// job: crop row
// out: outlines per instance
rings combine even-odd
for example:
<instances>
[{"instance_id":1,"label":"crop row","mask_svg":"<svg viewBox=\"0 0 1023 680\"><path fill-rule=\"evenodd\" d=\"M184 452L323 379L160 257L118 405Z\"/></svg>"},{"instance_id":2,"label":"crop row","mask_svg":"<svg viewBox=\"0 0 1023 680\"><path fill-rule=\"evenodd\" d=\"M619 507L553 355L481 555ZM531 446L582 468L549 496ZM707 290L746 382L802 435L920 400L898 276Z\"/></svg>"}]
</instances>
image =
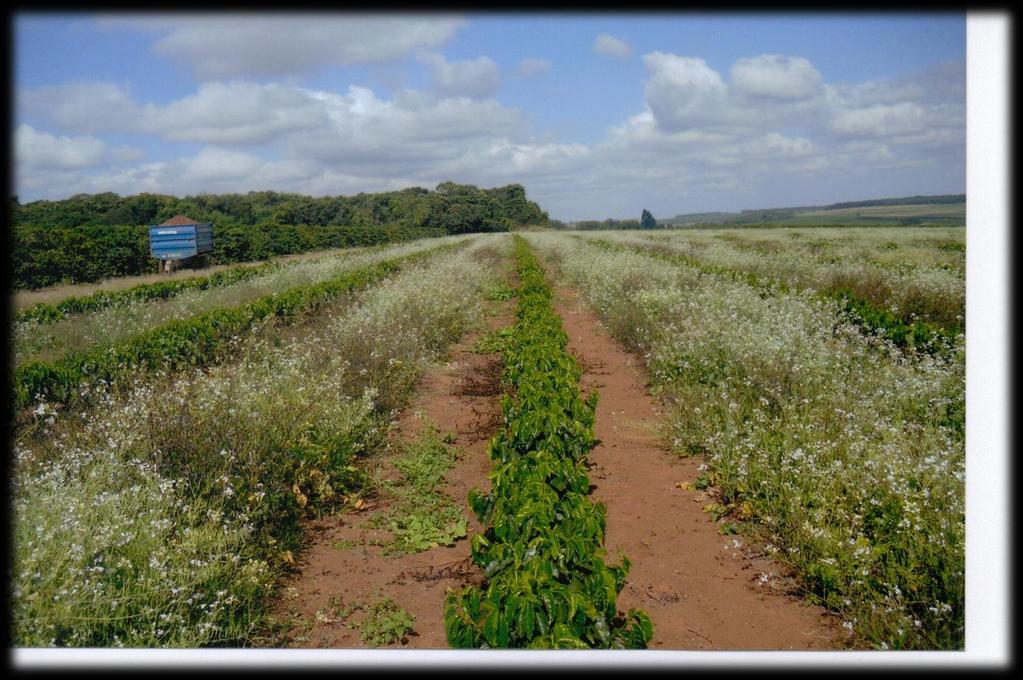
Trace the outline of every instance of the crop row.
<instances>
[{"instance_id":1,"label":"crop row","mask_svg":"<svg viewBox=\"0 0 1023 680\"><path fill-rule=\"evenodd\" d=\"M138 371L125 389L98 390L93 402L56 420L43 415L12 439L10 612L12 643L20 647L231 647L274 644L267 636L277 630L268 619L280 599L280 577L291 570L304 544L302 521L355 503L370 481L364 458L384 452L396 409L405 406L419 378L451 342L483 322L483 290L493 286L498 243L476 237L469 246L415 263L360 293L353 304L331 305L288 334L243 336L233 346L229 361L169 373Z\"/></svg>"},{"instance_id":2,"label":"crop row","mask_svg":"<svg viewBox=\"0 0 1023 680\"><path fill-rule=\"evenodd\" d=\"M409 263L453 246L440 247L381 262L310 285L297 286L282 292L267 295L242 305L214 310L185 319L174 320L141 333L123 342L72 353L51 362L31 361L18 366L14 372L14 409L21 409L39 401L67 403L75 397L78 387L85 381L111 381L131 367L142 366L154 369L159 366L206 365L229 340L264 320L286 325L312 312L342 294L353 291L380 280Z\"/></svg>"},{"instance_id":3,"label":"crop row","mask_svg":"<svg viewBox=\"0 0 1023 680\"><path fill-rule=\"evenodd\" d=\"M718 502L708 510L754 534L768 552L792 568L810 598L842 616L845 628L880 648L953 649L963 645L964 591L965 360L962 345L951 355L904 352L882 340L867 342L836 300L792 292L771 294L727 277L713 276L632 249L610 250L567 235L530 234L528 239L559 265L559 274L580 293L616 337L644 359L652 387L665 405L665 434L671 449L683 456L699 455L708 468L699 483L713 489Z\"/></svg>"},{"instance_id":4,"label":"crop row","mask_svg":"<svg viewBox=\"0 0 1023 680\"><path fill-rule=\"evenodd\" d=\"M858 294L849 282L833 281L814 291L822 297L838 300L849 318L867 331L878 333L897 346L929 353L944 351L953 346L956 338L963 330L961 325L948 326L922 320L911 320ZM787 292L796 288L784 280L768 276L752 271L711 264L691 255L672 249L666 249L652 244L648 246L632 243L627 245L593 238L590 242L607 249L631 248L664 260L685 265L711 275L726 277L743 282L755 288Z\"/></svg>"},{"instance_id":5,"label":"crop row","mask_svg":"<svg viewBox=\"0 0 1023 680\"><path fill-rule=\"evenodd\" d=\"M644 648L653 634L648 614L631 609L625 617L618 614L615 601L626 579L630 563L623 555L621 566L608 566L604 561L605 506L590 501L585 456L595 443L593 427L597 393L583 400L578 385L581 369L566 349L568 339L552 306L552 291L541 268L524 239L517 237L515 246L520 280L517 320L505 344L505 382L514 387L514 396L506 396L503 405L505 424L490 444L489 453L494 462L489 495L473 489L469 503L487 530L472 539L472 557L487 579L482 587L470 586L459 593L450 590L445 602L445 623L448 641L453 647L612 648Z\"/></svg>"},{"instance_id":6,"label":"crop row","mask_svg":"<svg viewBox=\"0 0 1023 680\"><path fill-rule=\"evenodd\" d=\"M54 323L70 315L94 312L117 304L167 299L189 290L203 290L225 286L266 274L283 266L280 262L272 261L256 266L239 266L216 272L207 276L197 276L184 279L141 284L119 291L101 290L88 295L68 297L55 304L39 303L13 314L13 322Z\"/></svg>"}]
</instances>

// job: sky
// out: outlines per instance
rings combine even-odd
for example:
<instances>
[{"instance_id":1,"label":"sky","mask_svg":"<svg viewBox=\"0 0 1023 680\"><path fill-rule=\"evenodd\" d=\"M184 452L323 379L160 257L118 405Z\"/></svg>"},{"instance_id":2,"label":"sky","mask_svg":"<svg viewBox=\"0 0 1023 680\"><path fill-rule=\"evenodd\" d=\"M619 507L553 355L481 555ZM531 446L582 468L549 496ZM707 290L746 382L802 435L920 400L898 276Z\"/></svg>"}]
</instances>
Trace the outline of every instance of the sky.
<instances>
[{"instance_id":1,"label":"sky","mask_svg":"<svg viewBox=\"0 0 1023 680\"><path fill-rule=\"evenodd\" d=\"M661 219L683 213L808 205L920 194L966 193L966 14L744 14L670 13L414 14L316 13L67 14L22 12L14 17L14 190L21 202L111 191L123 195L151 192L178 195L276 190L317 196L386 191L451 181L489 187L518 183L556 220L638 218L644 208Z\"/></svg>"}]
</instances>

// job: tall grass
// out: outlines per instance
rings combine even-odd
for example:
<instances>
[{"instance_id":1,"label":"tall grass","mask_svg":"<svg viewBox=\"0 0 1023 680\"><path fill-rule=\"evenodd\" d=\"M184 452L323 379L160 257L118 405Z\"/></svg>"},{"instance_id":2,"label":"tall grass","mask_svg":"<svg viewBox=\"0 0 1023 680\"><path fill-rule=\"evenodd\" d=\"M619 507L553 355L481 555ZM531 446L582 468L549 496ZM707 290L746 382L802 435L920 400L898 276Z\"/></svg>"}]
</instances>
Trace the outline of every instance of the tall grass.
<instances>
[{"instance_id":1,"label":"tall grass","mask_svg":"<svg viewBox=\"0 0 1023 680\"><path fill-rule=\"evenodd\" d=\"M964 642L964 347L942 357L902 353L882 339L862 336L843 316L838 302L799 292L767 294L745 283L631 251L608 251L566 236L530 235L530 240L549 256L618 338L644 357L652 381L668 402L667 439L681 455L704 455L709 479L734 517L756 517L769 550L795 570L811 597L842 615L845 626L880 648L958 649Z\"/></svg>"},{"instance_id":2,"label":"tall grass","mask_svg":"<svg viewBox=\"0 0 1023 680\"><path fill-rule=\"evenodd\" d=\"M141 375L133 388L101 393L98 405L85 412L55 414L41 404L33 425L16 433L12 487L14 530L12 621L15 646L137 646L182 647L250 644L265 623L266 606L281 573L290 567L302 545L299 519L353 502L363 481L359 460L382 449L388 427L425 368L457 337L482 320L482 289L492 279L483 238L467 250L435 256L360 294L358 301L326 311L320 321L284 338L270 327L236 340L237 362L175 375Z\"/></svg>"}]
</instances>

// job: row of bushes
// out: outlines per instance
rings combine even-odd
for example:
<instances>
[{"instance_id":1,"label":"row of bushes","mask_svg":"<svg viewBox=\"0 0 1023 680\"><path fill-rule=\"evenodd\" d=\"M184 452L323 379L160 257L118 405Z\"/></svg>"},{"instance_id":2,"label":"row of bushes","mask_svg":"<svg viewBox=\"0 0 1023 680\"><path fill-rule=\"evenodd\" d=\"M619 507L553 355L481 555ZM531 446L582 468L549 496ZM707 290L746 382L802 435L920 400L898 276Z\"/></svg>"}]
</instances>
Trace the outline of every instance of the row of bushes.
<instances>
[{"instance_id":1,"label":"row of bushes","mask_svg":"<svg viewBox=\"0 0 1023 680\"><path fill-rule=\"evenodd\" d=\"M897 346L931 354L942 351L953 345L956 335L963 331L962 327L944 327L932 322L906 319L863 298L847 288L837 287L817 291L822 296L840 301L848 317L866 331L880 334ZM775 289L786 293L790 288L785 281L765 278L753 272L737 270L708 264L681 252L666 253L663 249L633 245L626 246L602 240L591 240L594 244L612 251L629 248L669 261L674 261L713 275L730 277L758 288Z\"/></svg>"},{"instance_id":2,"label":"row of bushes","mask_svg":"<svg viewBox=\"0 0 1023 680\"><path fill-rule=\"evenodd\" d=\"M237 307L215 310L186 319L174 320L140 334L123 343L70 354L52 362L32 361L18 366L14 373L15 409L21 409L40 401L67 403L75 399L79 387L84 381L104 380L109 382L130 367L142 366L152 368L160 366L205 365L214 360L229 340L267 318L285 324L313 311L340 295L376 282L410 262L429 256L454 244L416 253L371 265L315 284L295 287L285 291L268 295Z\"/></svg>"},{"instance_id":3,"label":"row of bushes","mask_svg":"<svg viewBox=\"0 0 1023 680\"><path fill-rule=\"evenodd\" d=\"M629 562L623 555L621 567L610 567L604 563L605 507L591 502L584 458L595 443L593 427L597 393L584 400L579 391L580 368L566 349L568 339L552 306L552 291L538 262L523 239L515 238L520 283L516 323L506 341L504 381L514 387L515 397L504 397L505 426L493 439L488 453L495 462L490 493L470 492L470 505L487 529L472 540L472 557L487 579L482 587L469 586L460 593L450 592L445 602L445 623L448 641L453 647L612 648L644 648L652 635L652 625L646 613L631 609L625 617L617 612L616 599L628 574Z\"/></svg>"},{"instance_id":4,"label":"row of bushes","mask_svg":"<svg viewBox=\"0 0 1023 680\"><path fill-rule=\"evenodd\" d=\"M101 290L85 296L70 296L55 304L39 303L15 313L12 320L17 323L32 321L42 324L58 322L70 315L94 312L114 305L170 298L186 291L201 290L229 285L266 274L281 267L281 262L269 262L256 266L240 266L216 272L207 276L199 276L182 279L141 284L123 290L111 291Z\"/></svg>"},{"instance_id":5,"label":"row of bushes","mask_svg":"<svg viewBox=\"0 0 1023 680\"><path fill-rule=\"evenodd\" d=\"M12 234L12 287L16 289L33 289L65 283L95 282L108 278L158 272L159 261L150 256L148 226L144 224L123 225L86 225L70 227L43 226L38 223L16 222ZM262 260L278 256L325 249L377 245L445 235L445 230L397 226L377 227L319 226L266 223L254 225L222 225L214 223L214 249L202 259L211 264L229 264Z\"/></svg>"}]
</instances>

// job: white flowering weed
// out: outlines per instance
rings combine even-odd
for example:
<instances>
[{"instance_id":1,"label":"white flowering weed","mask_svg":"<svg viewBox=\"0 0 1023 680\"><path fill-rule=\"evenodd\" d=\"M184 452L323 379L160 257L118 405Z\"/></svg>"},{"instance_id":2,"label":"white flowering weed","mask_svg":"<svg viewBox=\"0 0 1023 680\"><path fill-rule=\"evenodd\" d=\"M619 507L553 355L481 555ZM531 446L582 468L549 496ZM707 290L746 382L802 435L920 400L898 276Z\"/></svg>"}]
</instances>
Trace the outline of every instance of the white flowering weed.
<instances>
[{"instance_id":1,"label":"white flowering weed","mask_svg":"<svg viewBox=\"0 0 1023 680\"><path fill-rule=\"evenodd\" d=\"M726 503L737 509L745 502L766 530L764 538L783 549L777 556L792 566L814 597L849 620L863 639L893 648L961 649L964 631L964 350L961 339L952 354L939 357L902 352L882 339L861 334L842 314L839 303L805 292L774 292L632 251L610 251L569 235L529 234L530 242L544 252L618 337L644 357L653 383L669 403L668 436L673 448L684 455L703 454L710 465L710 478Z\"/></svg>"},{"instance_id":2,"label":"white flowering weed","mask_svg":"<svg viewBox=\"0 0 1023 680\"><path fill-rule=\"evenodd\" d=\"M329 510L359 491L364 477L357 460L381 449L395 409L404 403L416 379L459 335L482 322L483 291L497 276L486 251L508 247L500 237L478 237L467 248L435 255L334 306L282 338L269 324L235 340L235 361L171 375L137 372L133 386L113 391L96 384L88 411L60 413L54 421L50 406L39 405L33 425L15 433L15 462L11 486L14 526L12 592L13 641L18 646L120 646L183 647L248 644L265 621L267 599L301 543L298 520L302 515Z\"/></svg>"}]
</instances>

